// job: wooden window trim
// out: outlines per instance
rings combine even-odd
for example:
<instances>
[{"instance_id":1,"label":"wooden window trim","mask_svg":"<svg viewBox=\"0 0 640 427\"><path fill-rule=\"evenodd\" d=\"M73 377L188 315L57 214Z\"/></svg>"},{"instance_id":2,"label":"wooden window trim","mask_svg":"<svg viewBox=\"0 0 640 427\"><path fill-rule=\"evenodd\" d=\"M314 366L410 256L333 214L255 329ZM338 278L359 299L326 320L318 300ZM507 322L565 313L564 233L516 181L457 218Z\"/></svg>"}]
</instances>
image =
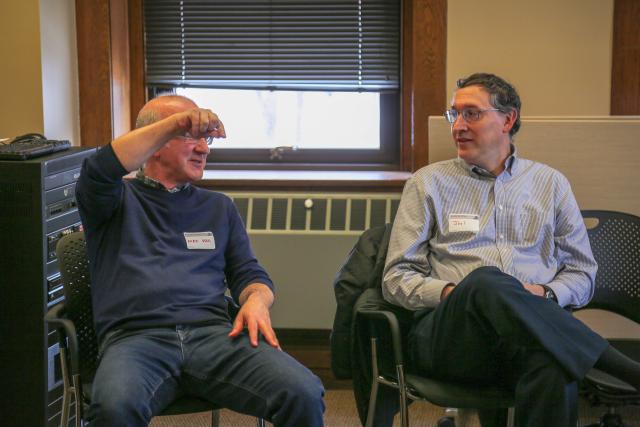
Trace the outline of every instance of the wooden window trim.
<instances>
[{"instance_id":1,"label":"wooden window trim","mask_svg":"<svg viewBox=\"0 0 640 427\"><path fill-rule=\"evenodd\" d=\"M610 115L640 115L640 25L640 3L636 0L614 0L614 13L612 59L611 97Z\"/></svg>"},{"instance_id":2,"label":"wooden window trim","mask_svg":"<svg viewBox=\"0 0 640 427\"><path fill-rule=\"evenodd\" d=\"M76 0L76 12L80 90L80 111L81 145L86 146L101 146L130 129L135 120L135 115L145 102L142 21L142 0L96 0L92 2ZM428 116L441 114L446 105L446 0L404 0L402 40L403 60L402 65L400 171L412 172L428 163Z\"/></svg>"}]
</instances>

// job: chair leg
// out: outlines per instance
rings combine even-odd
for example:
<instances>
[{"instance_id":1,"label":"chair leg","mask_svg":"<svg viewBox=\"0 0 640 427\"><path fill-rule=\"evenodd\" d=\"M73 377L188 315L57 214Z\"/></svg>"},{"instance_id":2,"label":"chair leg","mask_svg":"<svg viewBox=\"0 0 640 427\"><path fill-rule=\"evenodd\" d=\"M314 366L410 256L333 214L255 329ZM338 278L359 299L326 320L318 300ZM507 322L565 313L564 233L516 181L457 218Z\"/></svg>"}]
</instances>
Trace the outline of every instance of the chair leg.
<instances>
[{"instance_id":1,"label":"chair leg","mask_svg":"<svg viewBox=\"0 0 640 427\"><path fill-rule=\"evenodd\" d=\"M63 388L63 396L61 416L61 426L68 426L69 417L70 413L70 409L72 398L73 392L69 388L70 386L65 384Z\"/></svg>"},{"instance_id":2,"label":"chair leg","mask_svg":"<svg viewBox=\"0 0 640 427\"><path fill-rule=\"evenodd\" d=\"M211 426L214 427L219 427L220 423L220 410L216 409L213 409L211 415Z\"/></svg>"},{"instance_id":3,"label":"chair leg","mask_svg":"<svg viewBox=\"0 0 640 427\"><path fill-rule=\"evenodd\" d=\"M61 426L67 427L70 414L70 408L72 400L72 397L75 393L70 377L69 370L67 364L67 352L66 347L60 345L59 351L59 355L61 363L61 367L63 383L63 396L61 416ZM76 421L76 425L79 426L78 421Z\"/></svg>"},{"instance_id":4,"label":"chair leg","mask_svg":"<svg viewBox=\"0 0 640 427\"><path fill-rule=\"evenodd\" d=\"M377 364L377 359L376 338L371 338L371 345L372 367L372 380L370 396L368 409L366 422L365 427L373 427L373 420L375 412L375 408L378 390L378 383L377 379L379 374Z\"/></svg>"},{"instance_id":5,"label":"chair leg","mask_svg":"<svg viewBox=\"0 0 640 427\"><path fill-rule=\"evenodd\" d=\"M398 380L399 390L399 394L400 401L399 403L400 407L401 427L409 427L408 407L407 402L407 392L404 373L402 365L397 365L396 368Z\"/></svg>"},{"instance_id":6,"label":"chair leg","mask_svg":"<svg viewBox=\"0 0 640 427\"><path fill-rule=\"evenodd\" d=\"M73 383L73 388L75 396L75 413L76 423L75 423L77 427L82 427L84 423L83 420L83 393L82 386L79 375L73 375L72 379ZM66 425L63 426L66 427Z\"/></svg>"},{"instance_id":7,"label":"chair leg","mask_svg":"<svg viewBox=\"0 0 640 427\"><path fill-rule=\"evenodd\" d=\"M514 407L510 407L509 409L508 407L507 422L507 427L514 427L515 425L515 409Z\"/></svg>"}]
</instances>

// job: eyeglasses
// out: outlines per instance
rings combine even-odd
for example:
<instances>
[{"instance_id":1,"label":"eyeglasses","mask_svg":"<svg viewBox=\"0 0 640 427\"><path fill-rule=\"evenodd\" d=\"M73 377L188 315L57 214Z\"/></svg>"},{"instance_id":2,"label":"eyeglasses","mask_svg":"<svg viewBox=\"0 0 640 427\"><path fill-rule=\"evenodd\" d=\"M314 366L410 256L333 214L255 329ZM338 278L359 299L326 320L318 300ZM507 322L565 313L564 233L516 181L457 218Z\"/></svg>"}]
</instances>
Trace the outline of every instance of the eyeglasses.
<instances>
[{"instance_id":1,"label":"eyeglasses","mask_svg":"<svg viewBox=\"0 0 640 427\"><path fill-rule=\"evenodd\" d=\"M193 138L188 134L185 136L179 136L175 138L178 139L184 142L184 143L191 144L195 145L199 143L201 139L205 139L204 140L207 146L211 147L212 146L215 139L215 138L211 136L207 136L199 138Z\"/></svg>"},{"instance_id":2,"label":"eyeglasses","mask_svg":"<svg viewBox=\"0 0 640 427\"><path fill-rule=\"evenodd\" d=\"M485 112L494 111L501 111L495 108L486 109L466 108L461 111L455 109L445 110L444 116L450 124L454 124L457 118L461 115L464 120L469 123L479 121L482 116Z\"/></svg>"}]
</instances>

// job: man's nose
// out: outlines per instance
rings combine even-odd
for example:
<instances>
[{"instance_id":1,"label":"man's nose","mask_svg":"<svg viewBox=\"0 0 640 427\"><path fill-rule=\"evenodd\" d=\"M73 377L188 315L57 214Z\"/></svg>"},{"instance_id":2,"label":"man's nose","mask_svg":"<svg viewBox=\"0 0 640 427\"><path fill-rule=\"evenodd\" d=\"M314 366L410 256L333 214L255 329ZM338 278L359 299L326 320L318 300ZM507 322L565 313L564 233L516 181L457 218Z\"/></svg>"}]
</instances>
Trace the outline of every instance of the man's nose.
<instances>
[{"instance_id":1,"label":"man's nose","mask_svg":"<svg viewBox=\"0 0 640 427\"><path fill-rule=\"evenodd\" d=\"M208 144L207 143L205 138L199 138L195 148L198 152L203 153L205 152L208 153L210 152L210 148Z\"/></svg>"},{"instance_id":2,"label":"man's nose","mask_svg":"<svg viewBox=\"0 0 640 427\"><path fill-rule=\"evenodd\" d=\"M463 114L458 114L456 118L451 126L453 131L454 130L463 130L467 129L467 123L464 119L462 115Z\"/></svg>"}]
</instances>

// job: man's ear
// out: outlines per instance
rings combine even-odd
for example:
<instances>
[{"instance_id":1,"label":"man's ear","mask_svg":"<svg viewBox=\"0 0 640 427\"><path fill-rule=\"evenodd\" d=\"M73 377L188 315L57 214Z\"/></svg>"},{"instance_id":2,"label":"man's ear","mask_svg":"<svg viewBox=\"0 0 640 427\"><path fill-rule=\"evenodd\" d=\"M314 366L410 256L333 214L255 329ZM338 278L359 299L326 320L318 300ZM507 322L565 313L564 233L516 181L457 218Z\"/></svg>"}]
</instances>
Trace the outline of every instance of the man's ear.
<instances>
[{"instance_id":1,"label":"man's ear","mask_svg":"<svg viewBox=\"0 0 640 427\"><path fill-rule=\"evenodd\" d=\"M503 132L508 134L513 127L518 117L518 113L516 110L512 109L509 113L505 113L505 117L506 119L503 128Z\"/></svg>"},{"instance_id":2,"label":"man's ear","mask_svg":"<svg viewBox=\"0 0 640 427\"><path fill-rule=\"evenodd\" d=\"M152 154L153 159L154 158L157 158L161 156L167 148L167 145L170 143L168 143L164 145L159 149Z\"/></svg>"}]
</instances>

